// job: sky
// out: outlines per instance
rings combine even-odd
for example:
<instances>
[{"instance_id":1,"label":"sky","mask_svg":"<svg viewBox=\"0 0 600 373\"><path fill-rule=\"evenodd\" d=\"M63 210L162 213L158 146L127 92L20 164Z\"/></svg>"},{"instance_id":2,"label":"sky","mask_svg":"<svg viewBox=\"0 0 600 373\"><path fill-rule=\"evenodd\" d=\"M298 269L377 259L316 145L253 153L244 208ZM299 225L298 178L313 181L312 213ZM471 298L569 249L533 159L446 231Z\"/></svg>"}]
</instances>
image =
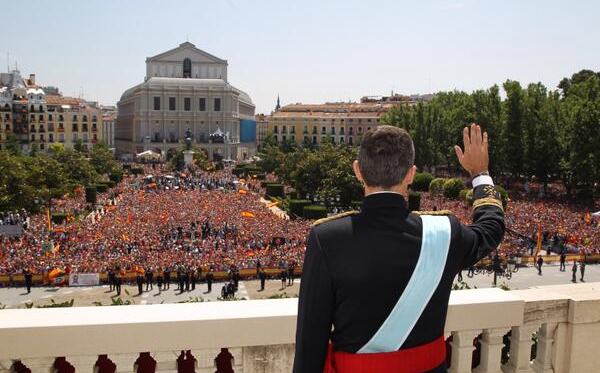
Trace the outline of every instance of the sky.
<instances>
[{"instance_id":1,"label":"sky","mask_svg":"<svg viewBox=\"0 0 600 373\"><path fill-rule=\"evenodd\" d=\"M593 0L390 0L386 1L372 0L168 0L84 0L36 0L26 1L0 0L3 36L0 40L0 71L7 71L7 52L12 70L16 63L24 76L35 72L38 84L58 86L65 95L79 96L108 105L115 105L125 90L142 82L145 75L145 59L176 47L187 40L203 50L229 62L228 75L230 83L250 94L255 104L257 113L268 113L274 108L278 94L283 104L358 100L365 95L411 94L455 90L472 91L513 79L522 83L541 82L553 90L562 78L582 69L600 70L600 23L596 20L600 10L600 2Z\"/></svg>"}]
</instances>

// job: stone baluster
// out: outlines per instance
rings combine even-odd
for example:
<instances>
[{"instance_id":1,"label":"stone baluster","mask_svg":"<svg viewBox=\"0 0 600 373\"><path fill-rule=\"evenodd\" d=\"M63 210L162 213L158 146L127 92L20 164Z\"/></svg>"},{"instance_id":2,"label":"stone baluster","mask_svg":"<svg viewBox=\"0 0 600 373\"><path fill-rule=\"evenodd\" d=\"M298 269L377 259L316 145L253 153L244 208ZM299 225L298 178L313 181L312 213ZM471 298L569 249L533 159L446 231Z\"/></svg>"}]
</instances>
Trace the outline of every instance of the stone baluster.
<instances>
[{"instance_id":1,"label":"stone baluster","mask_svg":"<svg viewBox=\"0 0 600 373\"><path fill-rule=\"evenodd\" d=\"M134 367L134 365L139 356L139 353L132 353L128 354L111 354L107 356L116 366L116 373L123 373L136 372L138 367Z\"/></svg>"},{"instance_id":2,"label":"stone baluster","mask_svg":"<svg viewBox=\"0 0 600 373\"><path fill-rule=\"evenodd\" d=\"M95 373L95 365L98 359L98 355L86 355L84 356L66 356L65 358L68 363L72 365L75 369L75 373Z\"/></svg>"},{"instance_id":3,"label":"stone baluster","mask_svg":"<svg viewBox=\"0 0 600 373\"><path fill-rule=\"evenodd\" d=\"M177 373L178 368L177 363L177 359L182 351L158 351L160 352L149 353L156 362L156 371L163 373Z\"/></svg>"},{"instance_id":4,"label":"stone baluster","mask_svg":"<svg viewBox=\"0 0 600 373\"><path fill-rule=\"evenodd\" d=\"M12 366L14 363L14 361L12 360L0 360L0 373L11 373L12 371Z\"/></svg>"},{"instance_id":5,"label":"stone baluster","mask_svg":"<svg viewBox=\"0 0 600 373\"><path fill-rule=\"evenodd\" d=\"M554 337L557 327L557 323L544 323L541 327L538 333L538 338L536 358L533 364L533 370L537 373L553 373L554 371L552 364L552 357L554 342Z\"/></svg>"},{"instance_id":6,"label":"stone baluster","mask_svg":"<svg viewBox=\"0 0 600 373\"><path fill-rule=\"evenodd\" d=\"M215 363L215 359L220 352L220 349L203 349L199 350L191 350L192 355L196 358L196 373L214 373L216 370Z\"/></svg>"},{"instance_id":7,"label":"stone baluster","mask_svg":"<svg viewBox=\"0 0 600 373\"><path fill-rule=\"evenodd\" d=\"M521 326L516 326L511 328L510 345L510 360L502 368L503 372L508 373L521 373L532 372L531 361L531 348L533 344L532 335L534 333L539 329L539 325L523 325Z\"/></svg>"},{"instance_id":8,"label":"stone baluster","mask_svg":"<svg viewBox=\"0 0 600 373\"><path fill-rule=\"evenodd\" d=\"M472 355L474 348L473 341L481 332L478 330L468 330L466 331L458 331L452 332L452 341L450 342L452 355L451 360L451 366L448 373L471 373L472 361Z\"/></svg>"},{"instance_id":9,"label":"stone baluster","mask_svg":"<svg viewBox=\"0 0 600 373\"><path fill-rule=\"evenodd\" d=\"M54 373L54 367L55 357L46 357L44 358L31 358L21 359L21 362L33 373Z\"/></svg>"},{"instance_id":10,"label":"stone baluster","mask_svg":"<svg viewBox=\"0 0 600 373\"><path fill-rule=\"evenodd\" d=\"M233 368L235 372L242 372L243 368L243 350L240 346L240 348L230 348L228 349L229 351L233 356L234 357Z\"/></svg>"},{"instance_id":11,"label":"stone baluster","mask_svg":"<svg viewBox=\"0 0 600 373\"><path fill-rule=\"evenodd\" d=\"M503 340L504 335L509 332L509 328L499 328L497 329L484 329L482 337L480 341L481 346L480 363L473 371L475 373L502 373L501 366L501 358L502 348L504 347Z\"/></svg>"}]
</instances>

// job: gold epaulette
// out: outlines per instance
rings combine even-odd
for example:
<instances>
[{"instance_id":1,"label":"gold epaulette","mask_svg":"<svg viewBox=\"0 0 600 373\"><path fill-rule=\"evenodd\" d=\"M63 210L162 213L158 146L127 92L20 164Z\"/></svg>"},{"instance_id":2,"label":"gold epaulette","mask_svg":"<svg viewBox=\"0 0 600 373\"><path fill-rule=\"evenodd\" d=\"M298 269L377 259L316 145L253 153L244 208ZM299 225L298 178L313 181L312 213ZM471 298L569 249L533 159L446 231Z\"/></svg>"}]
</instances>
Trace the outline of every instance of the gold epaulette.
<instances>
[{"instance_id":1,"label":"gold epaulette","mask_svg":"<svg viewBox=\"0 0 600 373\"><path fill-rule=\"evenodd\" d=\"M474 210L479 207L487 205L490 205L498 207L503 210L503 206L501 201L495 198L491 197L484 197L486 198L481 198L474 201L473 204L473 210Z\"/></svg>"},{"instance_id":2,"label":"gold epaulette","mask_svg":"<svg viewBox=\"0 0 600 373\"><path fill-rule=\"evenodd\" d=\"M411 212L417 215L426 215L443 216L452 215L452 211L448 210L440 210L436 211L413 211Z\"/></svg>"},{"instance_id":3,"label":"gold epaulette","mask_svg":"<svg viewBox=\"0 0 600 373\"><path fill-rule=\"evenodd\" d=\"M313 227L323 223L329 221L341 218L348 216L354 215L359 213L359 211L349 211L347 212L341 213L336 215L316 220L312 225Z\"/></svg>"}]
</instances>

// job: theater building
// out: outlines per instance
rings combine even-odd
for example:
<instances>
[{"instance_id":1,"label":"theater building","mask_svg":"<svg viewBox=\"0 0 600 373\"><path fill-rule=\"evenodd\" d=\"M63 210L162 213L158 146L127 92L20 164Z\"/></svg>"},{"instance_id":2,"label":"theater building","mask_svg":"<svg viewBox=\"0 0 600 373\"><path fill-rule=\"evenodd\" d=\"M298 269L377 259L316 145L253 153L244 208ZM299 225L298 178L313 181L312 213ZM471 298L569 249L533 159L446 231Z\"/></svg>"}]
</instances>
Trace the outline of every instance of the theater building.
<instances>
[{"instance_id":1,"label":"theater building","mask_svg":"<svg viewBox=\"0 0 600 373\"><path fill-rule=\"evenodd\" d=\"M192 135L193 146L203 150L208 154L210 159L242 159L254 155L256 146L256 125L254 115L255 107L249 95L228 82L228 62L196 48L193 44L187 42L174 49L146 59L146 81L125 91L117 105L118 113L115 129L115 147L119 154L132 154L150 150L159 151L164 154L180 149L185 145L185 132L189 129Z\"/></svg>"}]
</instances>

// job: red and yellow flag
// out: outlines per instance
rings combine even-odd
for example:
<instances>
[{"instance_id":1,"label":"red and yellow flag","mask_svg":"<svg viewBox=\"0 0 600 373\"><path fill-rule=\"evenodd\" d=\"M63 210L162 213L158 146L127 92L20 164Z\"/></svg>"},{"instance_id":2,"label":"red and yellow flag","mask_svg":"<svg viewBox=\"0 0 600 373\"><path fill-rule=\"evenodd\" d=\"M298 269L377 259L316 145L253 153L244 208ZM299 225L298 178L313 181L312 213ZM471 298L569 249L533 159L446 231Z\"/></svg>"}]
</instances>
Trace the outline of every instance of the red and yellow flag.
<instances>
[{"instance_id":1,"label":"red and yellow flag","mask_svg":"<svg viewBox=\"0 0 600 373\"><path fill-rule=\"evenodd\" d=\"M255 217L254 213L247 211L242 211L241 215L243 216L241 217L253 218Z\"/></svg>"},{"instance_id":2,"label":"red and yellow flag","mask_svg":"<svg viewBox=\"0 0 600 373\"><path fill-rule=\"evenodd\" d=\"M542 248L542 238L541 227L538 226L537 231L537 238L536 251L534 255L534 264L537 260L537 258Z\"/></svg>"},{"instance_id":3,"label":"red and yellow flag","mask_svg":"<svg viewBox=\"0 0 600 373\"><path fill-rule=\"evenodd\" d=\"M53 253L56 254L59 252L60 248L60 243L56 245L53 248Z\"/></svg>"},{"instance_id":4,"label":"red and yellow flag","mask_svg":"<svg viewBox=\"0 0 600 373\"><path fill-rule=\"evenodd\" d=\"M50 209L47 209L47 219L48 229L50 232L51 228L51 220Z\"/></svg>"},{"instance_id":5,"label":"red and yellow flag","mask_svg":"<svg viewBox=\"0 0 600 373\"><path fill-rule=\"evenodd\" d=\"M269 208L279 205L280 202L276 201L277 202L272 202L267 204L266 206Z\"/></svg>"},{"instance_id":6,"label":"red and yellow flag","mask_svg":"<svg viewBox=\"0 0 600 373\"><path fill-rule=\"evenodd\" d=\"M239 194L247 194L248 192L248 190L244 189L239 189Z\"/></svg>"},{"instance_id":7,"label":"red and yellow flag","mask_svg":"<svg viewBox=\"0 0 600 373\"><path fill-rule=\"evenodd\" d=\"M129 210L127 220L128 223L131 223L132 221L132 212L133 211Z\"/></svg>"}]
</instances>

